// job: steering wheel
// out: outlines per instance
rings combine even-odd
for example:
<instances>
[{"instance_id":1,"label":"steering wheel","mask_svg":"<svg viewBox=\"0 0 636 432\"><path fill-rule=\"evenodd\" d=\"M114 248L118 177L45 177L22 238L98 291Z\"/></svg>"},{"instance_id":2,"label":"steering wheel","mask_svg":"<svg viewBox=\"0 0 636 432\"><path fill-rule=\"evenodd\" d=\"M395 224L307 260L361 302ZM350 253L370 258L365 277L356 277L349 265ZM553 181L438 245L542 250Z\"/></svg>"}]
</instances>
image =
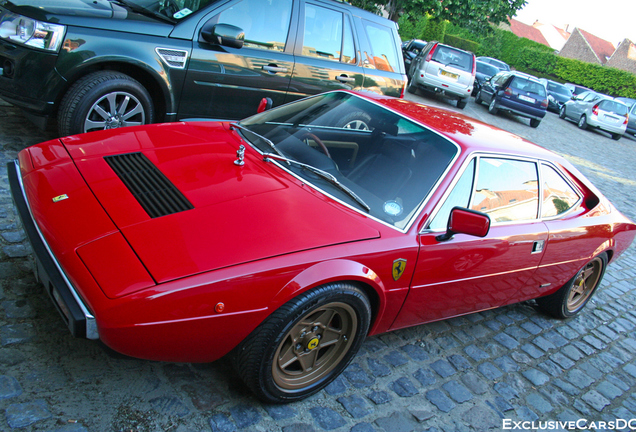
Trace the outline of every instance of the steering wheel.
<instances>
[{"instance_id":1,"label":"steering wheel","mask_svg":"<svg viewBox=\"0 0 636 432\"><path fill-rule=\"evenodd\" d=\"M325 154L327 157L331 159L330 153L329 152L325 144L314 134L310 132L306 131L302 136L302 140L309 138L316 142L321 148L321 149Z\"/></svg>"}]
</instances>

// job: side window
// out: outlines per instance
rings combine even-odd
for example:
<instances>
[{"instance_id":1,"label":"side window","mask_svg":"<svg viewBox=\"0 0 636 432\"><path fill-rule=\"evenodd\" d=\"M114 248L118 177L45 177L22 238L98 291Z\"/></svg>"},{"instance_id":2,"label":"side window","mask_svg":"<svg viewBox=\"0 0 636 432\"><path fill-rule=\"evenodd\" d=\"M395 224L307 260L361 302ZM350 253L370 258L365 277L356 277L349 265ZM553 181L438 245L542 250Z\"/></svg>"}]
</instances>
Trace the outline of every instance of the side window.
<instances>
[{"instance_id":1,"label":"side window","mask_svg":"<svg viewBox=\"0 0 636 432\"><path fill-rule=\"evenodd\" d=\"M442 230L446 229L449 216L452 208L457 206L466 208L468 207L473 187L473 181L475 169L475 160L473 160L465 170L442 206L429 225L429 229L436 230Z\"/></svg>"},{"instance_id":2,"label":"side window","mask_svg":"<svg viewBox=\"0 0 636 432\"><path fill-rule=\"evenodd\" d=\"M561 176L555 169L550 166L541 164L541 176L543 185L542 192L543 197L542 208L542 218L548 218L560 215L567 212L579 201L580 197L575 191Z\"/></svg>"},{"instance_id":3,"label":"side window","mask_svg":"<svg viewBox=\"0 0 636 432\"><path fill-rule=\"evenodd\" d=\"M399 65L399 60L397 49L397 45L392 32L390 28L369 21L363 20L363 24L368 38L369 44L373 53L367 53L367 59L371 65L375 66L376 69L391 72L400 70Z\"/></svg>"},{"instance_id":4,"label":"side window","mask_svg":"<svg viewBox=\"0 0 636 432\"><path fill-rule=\"evenodd\" d=\"M284 51L290 24L292 5L293 0L242 0L225 10L215 17L218 23L235 25L245 31L245 47L264 49L279 51Z\"/></svg>"},{"instance_id":5,"label":"side window","mask_svg":"<svg viewBox=\"0 0 636 432\"><path fill-rule=\"evenodd\" d=\"M478 176L474 196L472 200L471 209L483 212L489 215L492 222L522 221L536 219L538 214L538 177L536 164L532 162L481 157L479 161Z\"/></svg>"},{"instance_id":6,"label":"side window","mask_svg":"<svg viewBox=\"0 0 636 432\"><path fill-rule=\"evenodd\" d=\"M344 16L342 12L306 3L305 14L304 39L302 53L306 56L317 57L329 60L348 63L356 63L355 51L351 26L348 17Z\"/></svg>"}]
</instances>

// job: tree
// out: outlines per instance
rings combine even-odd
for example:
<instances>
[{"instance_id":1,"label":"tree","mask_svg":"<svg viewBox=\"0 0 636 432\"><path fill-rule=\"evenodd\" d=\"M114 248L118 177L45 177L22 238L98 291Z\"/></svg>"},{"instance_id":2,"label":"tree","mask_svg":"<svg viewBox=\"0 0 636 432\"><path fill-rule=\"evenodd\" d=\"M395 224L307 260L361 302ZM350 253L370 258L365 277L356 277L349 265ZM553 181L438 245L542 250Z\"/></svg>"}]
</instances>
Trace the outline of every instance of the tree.
<instances>
[{"instance_id":1,"label":"tree","mask_svg":"<svg viewBox=\"0 0 636 432\"><path fill-rule=\"evenodd\" d=\"M383 11L388 14L389 19L397 22L398 18L405 13L412 17L420 17L427 14L434 18L450 21L452 24L468 28L479 33L484 33L490 28L490 24L497 24L506 21L507 17L513 17L517 11L525 6L527 0L350 0L353 5L379 14Z\"/></svg>"}]
</instances>

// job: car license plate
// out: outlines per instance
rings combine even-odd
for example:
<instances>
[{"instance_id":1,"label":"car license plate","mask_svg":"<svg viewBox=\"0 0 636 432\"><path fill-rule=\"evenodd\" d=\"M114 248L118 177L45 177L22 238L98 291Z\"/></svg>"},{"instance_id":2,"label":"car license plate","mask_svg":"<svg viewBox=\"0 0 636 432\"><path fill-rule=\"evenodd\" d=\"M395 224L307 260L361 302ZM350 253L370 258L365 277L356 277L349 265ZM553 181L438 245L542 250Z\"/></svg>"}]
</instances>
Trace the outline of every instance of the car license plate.
<instances>
[{"instance_id":1,"label":"car license plate","mask_svg":"<svg viewBox=\"0 0 636 432\"><path fill-rule=\"evenodd\" d=\"M458 76L460 75L452 73L445 70L441 70L440 74L443 76L456 80L460 77Z\"/></svg>"},{"instance_id":2,"label":"car license plate","mask_svg":"<svg viewBox=\"0 0 636 432\"><path fill-rule=\"evenodd\" d=\"M535 99L524 95L519 95L519 99L520 99L527 102L531 103L535 103L536 101Z\"/></svg>"},{"instance_id":3,"label":"car license plate","mask_svg":"<svg viewBox=\"0 0 636 432\"><path fill-rule=\"evenodd\" d=\"M610 122L613 123L617 123L619 119L613 116L605 115L605 120Z\"/></svg>"}]
</instances>

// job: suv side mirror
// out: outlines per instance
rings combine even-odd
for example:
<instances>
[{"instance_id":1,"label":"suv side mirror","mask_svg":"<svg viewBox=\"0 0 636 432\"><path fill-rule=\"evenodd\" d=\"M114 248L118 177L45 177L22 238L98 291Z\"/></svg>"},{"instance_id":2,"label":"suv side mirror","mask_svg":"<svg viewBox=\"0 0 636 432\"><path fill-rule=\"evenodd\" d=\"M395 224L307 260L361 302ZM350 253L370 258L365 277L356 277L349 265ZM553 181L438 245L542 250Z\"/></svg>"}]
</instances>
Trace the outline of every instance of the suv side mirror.
<instances>
[{"instance_id":1,"label":"suv side mirror","mask_svg":"<svg viewBox=\"0 0 636 432\"><path fill-rule=\"evenodd\" d=\"M243 29L239 28L239 27L227 24L216 24L209 22L201 29L201 37L207 42L211 44L225 46L235 48L242 48L244 43L245 35Z\"/></svg>"},{"instance_id":2,"label":"suv side mirror","mask_svg":"<svg viewBox=\"0 0 636 432\"><path fill-rule=\"evenodd\" d=\"M454 234L465 234L480 237L484 237L488 234L490 226L490 217L484 213L460 207L454 207L450 213L447 225L447 232L436 237L436 241L446 241L453 237Z\"/></svg>"}]
</instances>

